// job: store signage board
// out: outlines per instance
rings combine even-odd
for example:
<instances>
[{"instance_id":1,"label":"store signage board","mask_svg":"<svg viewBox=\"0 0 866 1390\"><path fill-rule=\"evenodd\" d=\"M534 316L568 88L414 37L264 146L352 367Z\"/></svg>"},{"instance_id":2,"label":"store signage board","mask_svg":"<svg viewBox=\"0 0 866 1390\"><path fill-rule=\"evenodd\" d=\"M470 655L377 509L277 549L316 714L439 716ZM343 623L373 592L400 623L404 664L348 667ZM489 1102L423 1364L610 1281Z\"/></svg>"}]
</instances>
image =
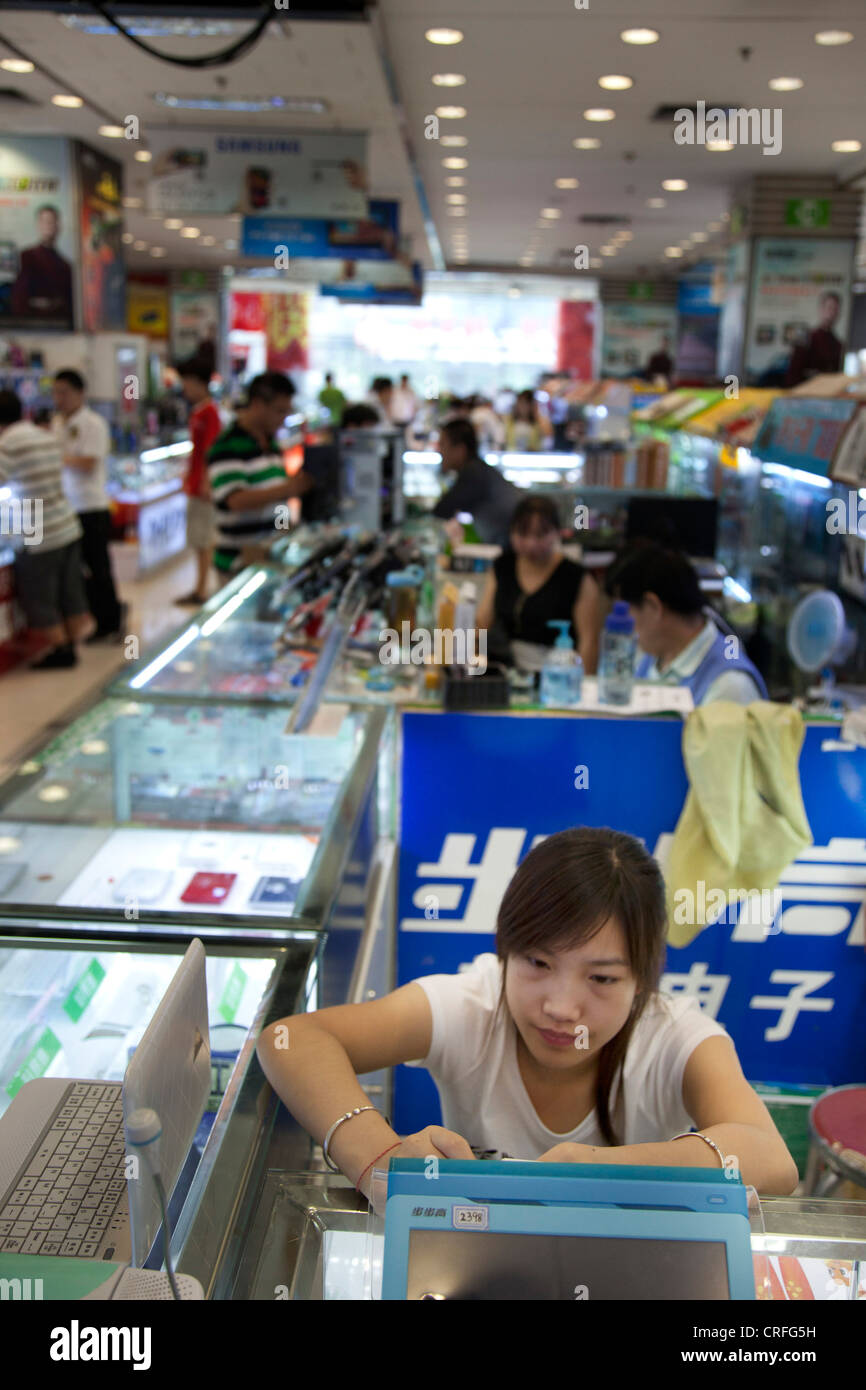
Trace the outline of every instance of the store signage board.
<instances>
[{"instance_id":1,"label":"store signage board","mask_svg":"<svg viewBox=\"0 0 866 1390\"><path fill-rule=\"evenodd\" d=\"M627 377L644 370L653 354L661 349L663 337L668 337L673 345L676 331L677 313L675 306L635 301L623 303L605 303L603 307L602 376Z\"/></svg>"},{"instance_id":2,"label":"store signage board","mask_svg":"<svg viewBox=\"0 0 866 1390\"><path fill-rule=\"evenodd\" d=\"M680 720L409 713L403 715L401 850L398 895L398 986L424 975L456 972L480 954L495 951L495 920L502 894L518 864L538 838L575 825L611 826L638 837L663 860L687 792ZM801 787L814 842L783 874L781 905L772 934L726 918L700 932L687 948L669 948L662 987L671 994L690 996L730 1031L749 1081L836 1085L862 1076L862 1001L866 987L864 924L866 909L866 749L824 748L839 741L837 726L807 726L800 762ZM440 1106L434 1083L422 1067L397 1068L394 1124L401 1134L437 1121Z\"/></svg>"},{"instance_id":3,"label":"store signage board","mask_svg":"<svg viewBox=\"0 0 866 1390\"><path fill-rule=\"evenodd\" d=\"M831 209L832 205L829 199L803 199L790 199L786 201L785 224L789 226L808 228L817 228L829 226L831 218Z\"/></svg>"},{"instance_id":4,"label":"store signage board","mask_svg":"<svg viewBox=\"0 0 866 1390\"><path fill-rule=\"evenodd\" d=\"M3 134L0 145L0 334L8 329L72 330L73 326L73 301L77 286L73 266L79 259L78 229L74 219L75 194L71 142L59 138L31 136L15 137Z\"/></svg>"},{"instance_id":5,"label":"store signage board","mask_svg":"<svg viewBox=\"0 0 866 1390\"><path fill-rule=\"evenodd\" d=\"M247 217L276 217L366 218L369 209L366 188L367 137L364 133L289 131L218 132L159 128L150 131L150 146L153 153L148 190L148 210L153 214L240 214Z\"/></svg>"},{"instance_id":6,"label":"store signage board","mask_svg":"<svg viewBox=\"0 0 866 1390\"><path fill-rule=\"evenodd\" d=\"M773 401L757 436L752 453L766 463L777 463L827 477L846 431L857 409L857 402L852 399L817 398L782 396Z\"/></svg>"},{"instance_id":7,"label":"store signage board","mask_svg":"<svg viewBox=\"0 0 866 1390\"><path fill-rule=\"evenodd\" d=\"M325 297L337 298L346 303L388 305L420 305L423 297L423 276L420 263L416 262L410 266L395 262L369 262L357 277L345 278L320 284L320 293ZM393 274L384 274L393 268Z\"/></svg>"},{"instance_id":8,"label":"store signage board","mask_svg":"<svg viewBox=\"0 0 866 1390\"><path fill-rule=\"evenodd\" d=\"M755 243L745 350L745 370L755 385L782 385L795 346L806 342L821 322L823 296L830 291L839 297L839 315L831 330L842 346L847 338L851 296L851 274L854 250L854 241L841 238L788 237L759 237ZM760 380L770 371L780 380Z\"/></svg>"},{"instance_id":9,"label":"store signage board","mask_svg":"<svg viewBox=\"0 0 866 1390\"><path fill-rule=\"evenodd\" d=\"M242 224L241 251L244 256L274 262L279 247L290 256L311 259L389 260L393 258L399 239L399 203L391 200L370 200L368 218L334 220L311 218L245 217Z\"/></svg>"}]
</instances>

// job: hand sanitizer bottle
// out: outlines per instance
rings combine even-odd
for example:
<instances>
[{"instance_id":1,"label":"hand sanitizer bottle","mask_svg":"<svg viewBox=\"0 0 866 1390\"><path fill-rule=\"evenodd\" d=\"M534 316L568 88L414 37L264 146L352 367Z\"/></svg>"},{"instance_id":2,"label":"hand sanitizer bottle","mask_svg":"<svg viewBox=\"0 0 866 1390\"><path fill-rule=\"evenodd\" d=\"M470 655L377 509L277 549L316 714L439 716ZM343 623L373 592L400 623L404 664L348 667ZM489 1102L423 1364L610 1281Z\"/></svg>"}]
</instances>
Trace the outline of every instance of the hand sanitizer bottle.
<instances>
[{"instance_id":1,"label":"hand sanitizer bottle","mask_svg":"<svg viewBox=\"0 0 866 1390\"><path fill-rule=\"evenodd\" d=\"M625 601L617 600L605 623L602 637L598 685L599 700L603 703L622 706L629 704L632 696L636 653L636 640L634 632L634 622Z\"/></svg>"},{"instance_id":2,"label":"hand sanitizer bottle","mask_svg":"<svg viewBox=\"0 0 866 1390\"><path fill-rule=\"evenodd\" d=\"M552 708L572 708L579 704L582 686L583 665L568 634L569 620L548 620L548 626L561 629L541 670L540 685L540 702L542 706Z\"/></svg>"}]
</instances>

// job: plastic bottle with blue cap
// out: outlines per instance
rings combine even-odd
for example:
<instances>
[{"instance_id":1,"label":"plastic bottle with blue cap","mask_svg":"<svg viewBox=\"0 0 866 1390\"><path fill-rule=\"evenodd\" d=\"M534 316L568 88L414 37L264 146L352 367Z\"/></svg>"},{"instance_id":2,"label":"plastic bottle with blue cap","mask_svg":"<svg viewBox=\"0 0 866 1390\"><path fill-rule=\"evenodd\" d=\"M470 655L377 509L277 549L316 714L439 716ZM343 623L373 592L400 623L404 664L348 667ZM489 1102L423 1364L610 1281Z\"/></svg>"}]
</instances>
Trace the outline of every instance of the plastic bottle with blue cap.
<instances>
[{"instance_id":1,"label":"plastic bottle with blue cap","mask_svg":"<svg viewBox=\"0 0 866 1390\"><path fill-rule=\"evenodd\" d=\"M576 651L569 635L569 620L548 620L548 626L560 630L555 642L545 660L540 677L540 704L549 708L572 708L578 705L581 697L583 670L582 660Z\"/></svg>"},{"instance_id":2,"label":"plastic bottle with blue cap","mask_svg":"<svg viewBox=\"0 0 866 1390\"><path fill-rule=\"evenodd\" d=\"M632 698L637 647L633 619L629 611L628 602L617 600L604 625L599 666L598 692L601 703L621 706L629 704Z\"/></svg>"}]
</instances>

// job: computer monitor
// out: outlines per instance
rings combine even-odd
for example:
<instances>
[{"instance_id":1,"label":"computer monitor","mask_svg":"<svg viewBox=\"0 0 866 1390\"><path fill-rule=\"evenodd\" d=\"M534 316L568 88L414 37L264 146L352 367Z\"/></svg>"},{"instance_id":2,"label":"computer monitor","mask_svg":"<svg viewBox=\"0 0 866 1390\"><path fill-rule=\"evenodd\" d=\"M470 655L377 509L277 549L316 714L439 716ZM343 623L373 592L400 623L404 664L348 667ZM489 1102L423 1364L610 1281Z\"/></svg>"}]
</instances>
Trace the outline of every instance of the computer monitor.
<instances>
[{"instance_id":1,"label":"computer monitor","mask_svg":"<svg viewBox=\"0 0 866 1390\"><path fill-rule=\"evenodd\" d=\"M301 498L301 517L303 522L329 522L339 515L341 490L341 460L339 447L335 444L304 445L303 470L314 480L314 488Z\"/></svg>"},{"instance_id":2,"label":"computer monitor","mask_svg":"<svg viewBox=\"0 0 866 1390\"><path fill-rule=\"evenodd\" d=\"M716 551L718 523L718 502L716 498L680 497L653 497L631 496L627 505L626 542L630 543L638 539L651 540L695 558L714 558Z\"/></svg>"}]
</instances>

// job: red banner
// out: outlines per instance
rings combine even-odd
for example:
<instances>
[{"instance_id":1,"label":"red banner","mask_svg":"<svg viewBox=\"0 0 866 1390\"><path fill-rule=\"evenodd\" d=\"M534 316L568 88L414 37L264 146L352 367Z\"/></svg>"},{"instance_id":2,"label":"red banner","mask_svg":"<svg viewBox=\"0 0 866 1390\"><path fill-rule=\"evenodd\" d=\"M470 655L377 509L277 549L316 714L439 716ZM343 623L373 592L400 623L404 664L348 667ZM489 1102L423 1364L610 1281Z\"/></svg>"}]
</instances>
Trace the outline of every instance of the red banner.
<instances>
[{"instance_id":1,"label":"red banner","mask_svg":"<svg viewBox=\"0 0 866 1390\"><path fill-rule=\"evenodd\" d=\"M308 367L308 296L303 293L233 292L231 296L230 329L264 333L267 341L267 370L288 371L293 368L304 370Z\"/></svg>"},{"instance_id":2,"label":"red banner","mask_svg":"<svg viewBox=\"0 0 866 1390\"><path fill-rule=\"evenodd\" d=\"M593 344L598 306L593 301L560 301L559 311L557 371L566 372L580 380L592 380Z\"/></svg>"}]
</instances>

